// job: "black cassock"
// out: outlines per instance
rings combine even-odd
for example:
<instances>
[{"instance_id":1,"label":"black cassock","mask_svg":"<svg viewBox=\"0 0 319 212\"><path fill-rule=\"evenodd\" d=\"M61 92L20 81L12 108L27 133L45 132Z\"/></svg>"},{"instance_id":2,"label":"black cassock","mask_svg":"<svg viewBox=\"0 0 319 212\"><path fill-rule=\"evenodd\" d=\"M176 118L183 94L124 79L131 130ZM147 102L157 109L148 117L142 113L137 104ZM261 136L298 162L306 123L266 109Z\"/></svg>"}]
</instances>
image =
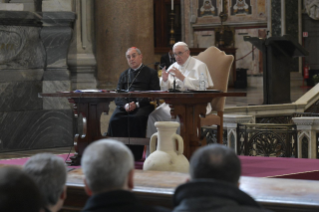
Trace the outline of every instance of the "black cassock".
<instances>
[{"instance_id":1,"label":"black cassock","mask_svg":"<svg viewBox=\"0 0 319 212\"><path fill-rule=\"evenodd\" d=\"M108 135L115 137L146 137L146 132L147 120L149 115L154 109L154 105L150 105L150 100L146 98L116 98L115 100L116 108L109 122ZM158 74L155 70L143 65L138 70L128 69L123 72L120 77L118 84L117 89L122 90L136 91L149 90L160 90ZM131 150L132 150L135 160L141 159L144 147L139 145L128 145ZM125 104L133 101L139 103L139 108L138 108L131 112L126 112L124 108Z\"/></svg>"}]
</instances>

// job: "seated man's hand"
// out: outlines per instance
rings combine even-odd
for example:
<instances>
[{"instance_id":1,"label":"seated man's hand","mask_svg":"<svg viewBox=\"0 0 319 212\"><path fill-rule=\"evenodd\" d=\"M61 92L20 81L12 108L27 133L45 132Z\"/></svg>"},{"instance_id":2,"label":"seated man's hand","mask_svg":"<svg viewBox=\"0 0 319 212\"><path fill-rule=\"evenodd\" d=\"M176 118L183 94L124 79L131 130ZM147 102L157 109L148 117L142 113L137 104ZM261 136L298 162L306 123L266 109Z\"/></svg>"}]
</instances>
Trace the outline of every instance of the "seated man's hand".
<instances>
[{"instance_id":1,"label":"seated man's hand","mask_svg":"<svg viewBox=\"0 0 319 212\"><path fill-rule=\"evenodd\" d=\"M171 68L168 72L169 73L174 73L172 74L176 76L174 77L176 77L183 82L185 78L185 77L180 71L180 70L175 67Z\"/></svg>"},{"instance_id":2,"label":"seated man's hand","mask_svg":"<svg viewBox=\"0 0 319 212\"><path fill-rule=\"evenodd\" d=\"M165 83L168 79L169 74L166 72L166 65L162 70L162 78Z\"/></svg>"},{"instance_id":3,"label":"seated man's hand","mask_svg":"<svg viewBox=\"0 0 319 212\"><path fill-rule=\"evenodd\" d=\"M125 108L126 112L130 112L135 110L137 107L135 103L135 102L132 101L132 102L126 104L124 108Z\"/></svg>"}]
</instances>

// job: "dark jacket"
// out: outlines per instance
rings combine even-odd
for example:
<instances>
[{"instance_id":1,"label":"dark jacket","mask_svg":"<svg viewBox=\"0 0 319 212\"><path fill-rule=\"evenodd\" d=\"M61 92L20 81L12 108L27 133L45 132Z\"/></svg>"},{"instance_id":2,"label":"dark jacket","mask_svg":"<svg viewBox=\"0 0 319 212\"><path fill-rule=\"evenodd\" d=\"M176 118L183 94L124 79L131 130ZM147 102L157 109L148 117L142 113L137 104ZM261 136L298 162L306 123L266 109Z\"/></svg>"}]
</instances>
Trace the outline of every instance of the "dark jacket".
<instances>
[{"instance_id":1,"label":"dark jacket","mask_svg":"<svg viewBox=\"0 0 319 212\"><path fill-rule=\"evenodd\" d=\"M167 212L171 210L169 210L165 208L160 207L156 207L146 206L139 204L135 196L132 192L123 190L114 190L116 191L112 191L99 194L91 196L86 203L85 207L83 208L82 212Z\"/></svg>"},{"instance_id":2,"label":"dark jacket","mask_svg":"<svg viewBox=\"0 0 319 212\"><path fill-rule=\"evenodd\" d=\"M176 212L261 212L265 212L269 210L264 209L253 199L248 195L239 189L235 186L228 183L212 180L200 179L202 180L194 180L190 182L184 184L178 187L175 192L173 198L173 202L175 207L173 211Z\"/></svg>"},{"instance_id":3,"label":"dark jacket","mask_svg":"<svg viewBox=\"0 0 319 212\"><path fill-rule=\"evenodd\" d=\"M159 80L157 71L148 67L144 65L142 65L139 70L134 71L130 68L124 71L120 76L117 87L118 90L141 91L150 90L160 90ZM140 107L147 106L150 104L150 100L147 98L116 98L115 100L115 104L119 107L123 108L125 104L133 101L135 102L139 102Z\"/></svg>"},{"instance_id":4,"label":"dark jacket","mask_svg":"<svg viewBox=\"0 0 319 212\"><path fill-rule=\"evenodd\" d=\"M173 56L173 62L171 59L168 54L167 52L166 54L165 54L161 56L161 60L160 64L162 67L166 66L166 71L170 66L171 65L175 62L175 58Z\"/></svg>"}]
</instances>

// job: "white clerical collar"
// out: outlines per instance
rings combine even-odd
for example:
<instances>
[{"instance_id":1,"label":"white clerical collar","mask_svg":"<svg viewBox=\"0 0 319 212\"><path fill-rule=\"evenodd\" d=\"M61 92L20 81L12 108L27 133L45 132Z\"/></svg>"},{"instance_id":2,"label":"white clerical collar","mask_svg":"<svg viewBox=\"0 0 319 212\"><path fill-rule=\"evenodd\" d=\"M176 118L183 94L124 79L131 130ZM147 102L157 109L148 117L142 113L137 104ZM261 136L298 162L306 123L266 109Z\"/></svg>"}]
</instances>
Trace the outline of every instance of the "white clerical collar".
<instances>
[{"instance_id":1,"label":"white clerical collar","mask_svg":"<svg viewBox=\"0 0 319 212\"><path fill-rule=\"evenodd\" d=\"M185 68L188 64L190 60L191 56L189 56L185 63L181 65L179 65L183 68Z\"/></svg>"},{"instance_id":2,"label":"white clerical collar","mask_svg":"<svg viewBox=\"0 0 319 212\"><path fill-rule=\"evenodd\" d=\"M140 67L144 64L141 63L139 67L135 69L132 69L135 71L139 69L140 69Z\"/></svg>"}]
</instances>

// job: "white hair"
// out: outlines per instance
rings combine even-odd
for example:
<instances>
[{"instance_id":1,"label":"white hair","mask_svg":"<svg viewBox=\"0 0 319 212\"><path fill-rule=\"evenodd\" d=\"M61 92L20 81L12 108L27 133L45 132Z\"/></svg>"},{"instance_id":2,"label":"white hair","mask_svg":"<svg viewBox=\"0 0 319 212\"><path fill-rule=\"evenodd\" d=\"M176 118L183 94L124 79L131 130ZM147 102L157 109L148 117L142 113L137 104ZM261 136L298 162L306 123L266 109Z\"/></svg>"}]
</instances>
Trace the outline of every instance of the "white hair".
<instances>
[{"instance_id":1,"label":"white hair","mask_svg":"<svg viewBox=\"0 0 319 212\"><path fill-rule=\"evenodd\" d=\"M59 198L63 191L66 183L67 172L65 163L63 159L53 154L49 153L41 153L33 156L27 161L23 168L25 172L33 179L38 186L45 200L46 206L53 206L57 203Z\"/></svg>"},{"instance_id":2,"label":"white hair","mask_svg":"<svg viewBox=\"0 0 319 212\"><path fill-rule=\"evenodd\" d=\"M178 42L174 44L173 49L177 47L178 46L183 46L185 50L185 51L189 50L189 49L188 45L184 42Z\"/></svg>"},{"instance_id":3,"label":"white hair","mask_svg":"<svg viewBox=\"0 0 319 212\"><path fill-rule=\"evenodd\" d=\"M125 56L126 56L127 52L133 49L133 50L137 50L135 51L139 54L137 55L141 55L142 54L140 49L139 49L135 47L131 47L127 49Z\"/></svg>"},{"instance_id":4,"label":"white hair","mask_svg":"<svg viewBox=\"0 0 319 212\"><path fill-rule=\"evenodd\" d=\"M133 156L130 150L122 143L114 140L108 139L102 139L91 144L86 148L82 157L81 162L82 168L88 187L92 190L93 194L104 192L113 189L122 189L129 173L134 167L134 161Z\"/></svg>"}]
</instances>

